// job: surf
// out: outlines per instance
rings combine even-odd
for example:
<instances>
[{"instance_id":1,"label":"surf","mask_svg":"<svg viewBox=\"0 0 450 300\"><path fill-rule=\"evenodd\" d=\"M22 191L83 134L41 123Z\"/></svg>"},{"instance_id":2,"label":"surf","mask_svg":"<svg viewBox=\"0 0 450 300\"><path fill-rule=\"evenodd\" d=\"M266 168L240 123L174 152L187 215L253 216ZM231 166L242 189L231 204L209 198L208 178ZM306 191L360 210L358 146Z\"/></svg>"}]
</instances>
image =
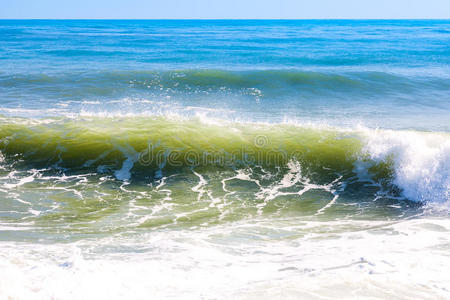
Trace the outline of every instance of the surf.
<instances>
[{"instance_id":1,"label":"surf","mask_svg":"<svg viewBox=\"0 0 450 300\"><path fill-rule=\"evenodd\" d=\"M119 180L131 180L145 177L151 180L157 180L168 174L184 169L203 168L209 172L213 170L263 167L269 170L284 168L293 162L298 162L305 174L318 183L323 183L334 176L349 178L353 176L374 180L399 188L406 199L421 202L445 202L449 200L450 179L448 171L450 164L450 136L446 133L370 129L361 127L350 129L323 126L229 122L223 120L214 122L197 119L176 119L164 117L127 117L115 118L93 117L74 119L57 118L44 120L40 119L2 118L0 125L0 148L4 163L27 169L47 167L68 172L90 171L111 173Z\"/></svg>"}]
</instances>

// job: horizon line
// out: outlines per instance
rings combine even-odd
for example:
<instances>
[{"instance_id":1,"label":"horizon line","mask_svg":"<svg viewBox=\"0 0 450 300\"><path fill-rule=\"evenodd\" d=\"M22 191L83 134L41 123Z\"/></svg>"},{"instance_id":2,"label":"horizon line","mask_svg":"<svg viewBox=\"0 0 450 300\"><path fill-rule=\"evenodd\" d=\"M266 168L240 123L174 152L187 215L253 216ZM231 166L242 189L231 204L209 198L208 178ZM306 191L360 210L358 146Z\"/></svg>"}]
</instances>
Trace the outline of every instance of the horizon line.
<instances>
[{"instance_id":1,"label":"horizon line","mask_svg":"<svg viewBox=\"0 0 450 300\"><path fill-rule=\"evenodd\" d=\"M333 20L337 21L342 20L362 20L360 21L369 20L425 20L450 20L450 18L0 18L0 20L49 20L47 21L56 20L94 20L92 21L101 20L123 20L152 21L150 20L161 21L192 20L192 21L215 20L231 21L234 20L244 20L255 21L262 20L285 21L303 21L328 20Z\"/></svg>"}]
</instances>

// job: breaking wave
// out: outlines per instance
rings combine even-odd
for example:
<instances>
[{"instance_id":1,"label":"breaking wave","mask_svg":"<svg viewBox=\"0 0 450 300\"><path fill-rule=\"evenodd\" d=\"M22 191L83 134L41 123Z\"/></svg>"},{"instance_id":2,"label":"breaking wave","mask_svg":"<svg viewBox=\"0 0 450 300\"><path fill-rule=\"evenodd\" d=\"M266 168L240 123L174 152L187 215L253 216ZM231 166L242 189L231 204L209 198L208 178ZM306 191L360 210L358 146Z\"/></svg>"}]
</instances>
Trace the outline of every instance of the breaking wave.
<instances>
[{"instance_id":1,"label":"breaking wave","mask_svg":"<svg viewBox=\"0 0 450 300\"><path fill-rule=\"evenodd\" d=\"M269 171L292 167L293 162L298 163L302 173L314 182L323 183L337 179L343 182L354 178L385 185L407 199L420 202L448 202L450 195L450 136L446 133L410 131L378 130L363 128L350 129L282 124L267 124L222 122L206 123L198 119L183 120L160 117L126 117L116 118L82 117L78 119L33 119L3 118L0 124L0 148L5 164L22 169L39 168L43 167L70 173L84 171L114 174L117 180L136 181L143 179L156 180L180 170L201 168L206 172L219 172L224 169L236 170L248 167L253 168L262 167Z\"/></svg>"}]
</instances>

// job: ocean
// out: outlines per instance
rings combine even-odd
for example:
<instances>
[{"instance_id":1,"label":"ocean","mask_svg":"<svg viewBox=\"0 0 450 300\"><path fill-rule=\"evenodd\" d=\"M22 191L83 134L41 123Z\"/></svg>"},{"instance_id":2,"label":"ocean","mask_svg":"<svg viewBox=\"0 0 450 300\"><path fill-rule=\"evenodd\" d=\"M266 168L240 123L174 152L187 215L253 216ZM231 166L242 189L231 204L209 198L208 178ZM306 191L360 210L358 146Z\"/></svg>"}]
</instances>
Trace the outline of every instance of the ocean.
<instances>
[{"instance_id":1,"label":"ocean","mask_svg":"<svg viewBox=\"0 0 450 300\"><path fill-rule=\"evenodd\" d=\"M450 203L450 20L0 20L0 299L449 299L450 295Z\"/></svg>"}]
</instances>

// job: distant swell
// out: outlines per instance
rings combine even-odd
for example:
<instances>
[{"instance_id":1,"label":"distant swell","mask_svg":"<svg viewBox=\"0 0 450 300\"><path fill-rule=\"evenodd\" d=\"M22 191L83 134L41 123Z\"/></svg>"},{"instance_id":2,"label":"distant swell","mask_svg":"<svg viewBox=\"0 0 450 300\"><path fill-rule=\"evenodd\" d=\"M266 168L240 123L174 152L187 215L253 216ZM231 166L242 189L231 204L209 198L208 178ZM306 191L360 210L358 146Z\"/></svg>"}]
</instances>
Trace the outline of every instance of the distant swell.
<instances>
[{"instance_id":1,"label":"distant swell","mask_svg":"<svg viewBox=\"0 0 450 300\"><path fill-rule=\"evenodd\" d=\"M275 69L243 71L236 71L208 69L191 70L190 69L168 71L146 70L98 71L38 74L0 74L0 87L29 89L34 87L38 92L42 85L50 85L53 92L58 92L59 88L69 89L71 84L91 95L108 95L121 90L180 92L184 93L240 91L250 88L256 88L271 96L281 91L288 94L296 92L333 93L348 92L369 94L373 93L412 92L419 93L424 90L447 91L450 87L448 78L444 77L423 76L416 74L407 75L375 71L351 71L343 72L323 71L319 72L284 69Z\"/></svg>"}]
</instances>

